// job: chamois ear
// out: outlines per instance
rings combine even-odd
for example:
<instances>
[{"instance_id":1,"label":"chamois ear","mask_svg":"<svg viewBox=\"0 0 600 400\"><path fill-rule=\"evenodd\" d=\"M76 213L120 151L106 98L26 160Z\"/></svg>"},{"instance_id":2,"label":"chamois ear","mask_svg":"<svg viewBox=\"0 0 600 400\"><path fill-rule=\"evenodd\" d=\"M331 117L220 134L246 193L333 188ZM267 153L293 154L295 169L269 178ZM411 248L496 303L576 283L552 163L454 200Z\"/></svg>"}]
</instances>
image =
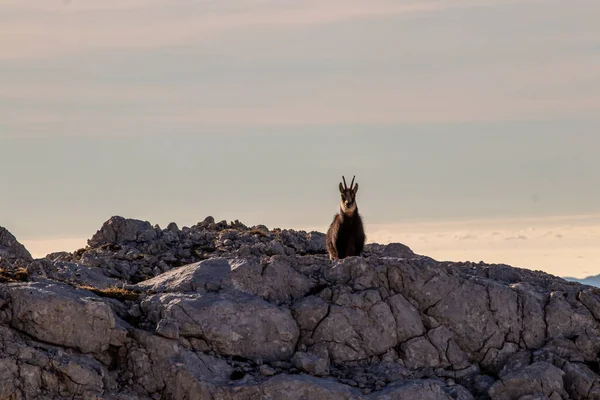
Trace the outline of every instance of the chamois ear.
<instances>
[{"instance_id":1,"label":"chamois ear","mask_svg":"<svg viewBox=\"0 0 600 400\"><path fill-rule=\"evenodd\" d=\"M354 186L354 189L353 190L355 194L357 193L358 189L358 184L357 182Z\"/></svg>"},{"instance_id":2,"label":"chamois ear","mask_svg":"<svg viewBox=\"0 0 600 400\"><path fill-rule=\"evenodd\" d=\"M341 181L339 184L339 189L340 193L343 193L344 191Z\"/></svg>"}]
</instances>

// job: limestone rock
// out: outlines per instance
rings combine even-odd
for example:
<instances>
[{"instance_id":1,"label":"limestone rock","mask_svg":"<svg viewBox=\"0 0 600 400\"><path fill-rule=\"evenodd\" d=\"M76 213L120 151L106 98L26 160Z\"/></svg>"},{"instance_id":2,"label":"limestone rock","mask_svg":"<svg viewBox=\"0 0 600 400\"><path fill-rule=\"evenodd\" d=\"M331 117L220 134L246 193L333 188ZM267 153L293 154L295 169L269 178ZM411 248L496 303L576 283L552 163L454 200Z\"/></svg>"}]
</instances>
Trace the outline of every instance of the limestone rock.
<instances>
[{"instance_id":1,"label":"limestone rock","mask_svg":"<svg viewBox=\"0 0 600 400\"><path fill-rule=\"evenodd\" d=\"M415 256L415 253L407 246L403 244L399 243L390 243L386 245L382 253L383 258L384 257L410 258Z\"/></svg>"},{"instance_id":2,"label":"limestone rock","mask_svg":"<svg viewBox=\"0 0 600 400\"><path fill-rule=\"evenodd\" d=\"M26 248L22 244L18 242L14 235L13 235L5 228L0 226L0 258L6 259L10 261L21 260L29 261L33 260L32 256Z\"/></svg>"},{"instance_id":3,"label":"limestone rock","mask_svg":"<svg viewBox=\"0 0 600 400\"><path fill-rule=\"evenodd\" d=\"M167 294L150 296L142 302L142 308L156 325L163 319L176 322L179 328L179 336L202 338L207 342L210 348L224 355L244 357L252 359L258 357L267 361L291 358L299 336L299 329L289 310L282 309L259 298L239 293L208 293L200 295L180 294Z\"/></svg>"},{"instance_id":4,"label":"limestone rock","mask_svg":"<svg viewBox=\"0 0 600 400\"><path fill-rule=\"evenodd\" d=\"M528 395L542 394L549 397L556 393L563 397L567 397L564 388L563 377L565 374L562 370L550 364L543 362L538 362L517 371L512 372L504 376L490 388L490 396L492 400L510 399L517 398Z\"/></svg>"},{"instance_id":5,"label":"limestone rock","mask_svg":"<svg viewBox=\"0 0 600 400\"><path fill-rule=\"evenodd\" d=\"M88 240L88 245L94 247L109 244L114 244L141 241L149 241L157 237L156 231L149 222L133 219L128 219L118 216L113 216L108 220L92 238Z\"/></svg>"},{"instance_id":6,"label":"limestone rock","mask_svg":"<svg viewBox=\"0 0 600 400\"><path fill-rule=\"evenodd\" d=\"M24 332L41 341L67 347L75 348L84 353L107 351L114 338L119 336L118 328L115 315L111 307L99 297L87 291L72 288L62 284L37 282L33 283L11 284L7 291L10 298L12 309L12 315L11 326Z\"/></svg>"},{"instance_id":7,"label":"limestone rock","mask_svg":"<svg viewBox=\"0 0 600 400\"><path fill-rule=\"evenodd\" d=\"M309 399L382 400L396 398L435 399L577 399L600 398L600 290L546 274L498 264L463 262L441 262L415 253L403 244L367 244L363 255L330 262L324 247L324 234L260 226L249 227L238 221L216 221L212 216L190 227L170 223L165 230L148 222L115 216L105 223L82 250L55 253L34 261L9 232L0 230L0 269L26 274L29 282L17 282L8 275L0 284L0 399L64 398L125 400L134 399ZM122 294L134 289L139 292L133 296ZM93 293L77 286L93 286Z\"/></svg>"},{"instance_id":8,"label":"limestone rock","mask_svg":"<svg viewBox=\"0 0 600 400\"><path fill-rule=\"evenodd\" d=\"M231 271L231 267L227 259L220 258L214 258L186 265L169 271L154 278L141 282L134 286L137 289L155 292L204 292L212 290L218 290Z\"/></svg>"},{"instance_id":9,"label":"limestone rock","mask_svg":"<svg viewBox=\"0 0 600 400\"><path fill-rule=\"evenodd\" d=\"M397 337L396 322L388 304L383 301L379 292L374 290L369 290L356 293L341 293L332 306L328 314L319 324L311 337L316 343L323 342L329 350L330 357L334 362L355 361L371 356L384 353L397 344Z\"/></svg>"},{"instance_id":10,"label":"limestone rock","mask_svg":"<svg viewBox=\"0 0 600 400\"><path fill-rule=\"evenodd\" d=\"M316 285L316 281L295 270L291 265L287 258L274 256L266 260L262 264L255 258L232 261L232 271L224 285L231 288L260 297L266 300L280 304L286 302L291 302L304 296Z\"/></svg>"},{"instance_id":11,"label":"limestone rock","mask_svg":"<svg viewBox=\"0 0 600 400\"><path fill-rule=\"evenodd\" d=\"M292 361L296 368L316 376L325 376L329 374L329 366L328 359L313 354L302 352L298 352L293 355Z\"/></svg>"}]
</instances>

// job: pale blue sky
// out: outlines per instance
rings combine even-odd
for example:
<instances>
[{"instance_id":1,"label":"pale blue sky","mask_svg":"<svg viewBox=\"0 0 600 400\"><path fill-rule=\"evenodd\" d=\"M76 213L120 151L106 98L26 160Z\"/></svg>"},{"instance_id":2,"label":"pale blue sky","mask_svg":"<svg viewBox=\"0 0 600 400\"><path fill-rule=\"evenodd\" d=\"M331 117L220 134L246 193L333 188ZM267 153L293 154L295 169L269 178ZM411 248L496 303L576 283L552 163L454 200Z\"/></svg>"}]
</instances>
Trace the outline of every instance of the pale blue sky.
<instances>
[{"instance_id":1,"label":"pale blue sky","mask_svg":"<svg viewBox=\"0 0 600 400\"><path fill-rule=\"evenodd\" d=\"M170 220L188 226L211 214L218 219L239 219L249 224L264 223L271 227L325 227L337 209L337 185L342 174L358 176L360 208L368 224L379 225L424 221L556 216L600 212L600 30L598 1L519 0L393 1L297 0L286 2L243 0L229 2L174 0L51 1L25 0L0 4L0 163L4 172L0 178L0 224L22 238L90 237L111 214L140 218L165 226Z\"/></svg>"}]
</instances>

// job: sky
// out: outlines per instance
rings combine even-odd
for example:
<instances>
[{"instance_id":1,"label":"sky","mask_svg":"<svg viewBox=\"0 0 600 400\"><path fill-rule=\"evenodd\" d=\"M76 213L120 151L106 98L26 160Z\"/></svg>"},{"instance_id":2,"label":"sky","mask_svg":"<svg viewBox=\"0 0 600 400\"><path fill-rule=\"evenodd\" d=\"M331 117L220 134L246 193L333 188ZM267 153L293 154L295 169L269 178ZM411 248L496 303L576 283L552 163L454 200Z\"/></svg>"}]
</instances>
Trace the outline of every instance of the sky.
<instances>
[{"instance_id":1,"label":"sky","mask_svg":"<svg viewBox=\"0 0 600 400\"><path fill-rule=\"evenodd\" d=\"M340 176L359 182L358 203L369 241L404 243L417 252L442 260L499 262L556 274L581 277L600 273L600 160L597 155L600 144L600 5L597 0L368 0L292 0L280 3L270 0L203 1L181 0L60 1L6 0L0 3L0 220L37 258L53 251L79 249L113 215L142 219L164 227L173 220L181 227L193 225L207 216L275 227L325 231L338 208Z\"/></svg>"}]
</instances>

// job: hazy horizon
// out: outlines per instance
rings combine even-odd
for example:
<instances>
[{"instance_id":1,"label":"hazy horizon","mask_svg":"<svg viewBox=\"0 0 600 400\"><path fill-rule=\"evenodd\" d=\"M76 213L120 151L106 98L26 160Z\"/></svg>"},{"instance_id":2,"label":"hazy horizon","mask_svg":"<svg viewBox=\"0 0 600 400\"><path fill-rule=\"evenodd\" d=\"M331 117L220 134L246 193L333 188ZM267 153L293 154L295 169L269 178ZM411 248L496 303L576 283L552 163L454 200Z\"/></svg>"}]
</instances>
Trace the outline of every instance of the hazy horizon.
<instances>
[{"instance_id":1,"label":"hazy horizon","mask_svg":"<svg viewBox=\"0 0 600 400\"><path fill-rule=\"evenodd\" d=\"M359 185L358 202L370 241L404 243L417 252L437 258L497 262L577 277L600 273L600 158L600 42L600 3L589 0L566 2L555 0L457 0L451 3L432 0L325 1L295 0L283 4L272 1L238 0L233 2L138 0L96 2L68 0L41 3L28 0L2 5L3 40L0 44L0 161L4 172L0 178L0 226L6 227L34 254L42 256L51 251L76 250L112 215L141 219L164 227L172 221L189 227L207 216L283 228L325 230L338 206L337 185L342 175L355 176Z\"/></svg>"},{"instance_id":2,"label":"hazy horizon","mask_svg":"<svg viewBox=\"0 0 600 400\"><path fill-rule=\"evenodd\" d=\"M521 218L511 219L413 222L405 225L395 224L384 224L366 225L367 243L384 243L399 242L409 246L416 253L432 257L441 261L464 261L506 264L516 267L543 271L559 276L581 278L599 274L593 267L600 264L600 253L597 248L597 244L600 239L600 215L588 215L542 218ZM30 238L19 241L25 245L35 258L41 258L52 252L59 251L74 251L87 245L87 240L96 232L95 228L87 237L60 237L52 239L40 239ZM271 229L276 228L326 232L327 224L316 226L299 225L295 226L267 226ZM158 224L163 230L168 223ZM179 228L186 226L178 223Z\"/></svg>"}]
</instances>

